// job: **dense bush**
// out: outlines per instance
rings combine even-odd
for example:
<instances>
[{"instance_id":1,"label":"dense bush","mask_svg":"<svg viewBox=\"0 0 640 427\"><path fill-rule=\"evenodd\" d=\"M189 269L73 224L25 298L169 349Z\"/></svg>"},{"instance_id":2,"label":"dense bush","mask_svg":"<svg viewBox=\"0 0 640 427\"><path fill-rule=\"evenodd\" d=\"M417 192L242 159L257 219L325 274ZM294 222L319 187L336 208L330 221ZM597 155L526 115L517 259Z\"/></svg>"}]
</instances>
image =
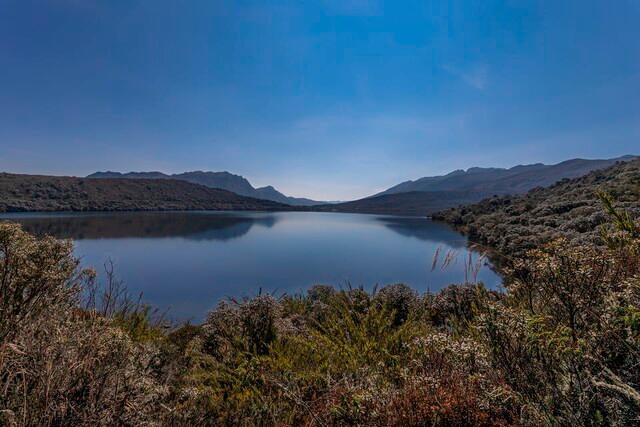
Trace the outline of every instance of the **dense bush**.
<instances>
[{"instance_id":1,"label":"dense bush","mask_svg":"<svg viewBox=\"0 0 640 427\"><path fill-rule=\"evenodd\" d=\"M509 425L547 426L570 425L617 426L638 424L640 415L640 226L630 213L617 209L611 196L601 194L608 222L600 228L597 241L566 238L535 247L521 256L513 256L504 271L506 293L486 290L481 284L452 285L434 294L419 295L405 285L392 285L371 293L359 288L338 289L315 285L306 294L278 297L262 294L251 299L222 301L200 326L185 325L168 331L151 321L147 307L127 300L112 277L98 296L94 272L79 272L69 244L47 238L35 239L14 225L0 224L0 328L0 421L8 425L238 425L504 426ZM568 203L550 208L550 212L573 212ZM535 210L536 206L516 205L509 208Z\"/></svg>"},{"instance_id":2,"label":"dense bush","mask_svg":"<svg viewBox=\"0 0 640 427\"><path fill-rule=\"evenodd\" d=\"M223 304L213 311L204 325L202 338L191 342L191 363L182 392L183 421L209 420L213 423L309 425L431 425L479 425L510 424L518 419L512 403L495 406L492 393L510 393L503 386L499 372L490 369L485 353L471 337L456 337L431 325L424 299L403 285L392 285L372 295L360 289L334 291L324 287L315 287L305 296L285 297L278 300L264 295L252 300ZM275 325L275 331L266 334L264 325ZM254 330L242 326L248 323L261 325ZM318 316L317 303L324 304L322 316ZM264 318L261 322L254 322L255 317Z\"/></svg>"},{"instance_id":3,"label":"dense bush","mask_svg":"<svg viewBox=\"0 0 640 427\"><path fill-rule=\"evenodd\" d=\"M480 285L450 286L435 294L418 295L405 285L392 285L372 294L359 289L337 290L320 285L303 295L277 299L262 295L253 300L225 303L211 313L200 338L191 342L188 367L180 394L181 421L240 424L335 425L632 425L640 415L640 269L638 225L628 216L603 199L612 225L602 228L601 245L582 245L566 240L553 241L514 260L505 275L506 294L486 290Z\"/></svg>"},{"instance_id":4,"label":"dense bush","mask_svg":"<svg viewBox=\"0 0 640 427\"><path fill-rule=\"evenodd\" d=\"M89 308L84 304L82 291L92 287L95 276L92 272L77 272L77 261L72 255L71 244L49 238L37 239L25 233L16 225L0 223L0 424L33 426L54 425L127 425L156 424L168 391L164 375L158 371L161 340L142 339L149 334L139 334L153 327L141 327L148 322L145 312L115 309L105 316L94 303ZM125 302L113 306L130 307Z\"/></svg>"},{"instance_id":5,"label":"dense bush","mask_svg":"<svg viewBox=\"0 0 640 427\"><path fill-rule=\"evenodd\" d=\"M434 214L432 218L448 222L467 234L475 241L497 250L504 256L524 256L527 251L558 238L568 239L573 244L599 244L599 226L607 223L607 217L602 210L599 192L605 191L613 196L617 207L631 212L636 215L640 214L640 159L628 162L620 163L606 169L593 172L581 178L563 180L548 188L537 188L522 196L494 197L472 205L451 209Z\"/></svg>"}]
</instances>

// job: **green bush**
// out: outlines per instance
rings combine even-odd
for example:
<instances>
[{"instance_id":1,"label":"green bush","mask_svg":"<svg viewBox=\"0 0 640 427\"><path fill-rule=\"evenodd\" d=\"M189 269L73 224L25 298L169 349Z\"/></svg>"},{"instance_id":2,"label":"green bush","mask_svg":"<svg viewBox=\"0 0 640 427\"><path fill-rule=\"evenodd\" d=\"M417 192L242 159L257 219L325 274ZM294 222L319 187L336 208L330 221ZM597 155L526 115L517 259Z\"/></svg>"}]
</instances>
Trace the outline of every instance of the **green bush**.
<instances>
[{"instance_id":1,"label":"green bush","mask_svg":"<svg viewBox=\"0 0 640 427\"><path fill-rule=\"evenodd\" d=\"M145 304L130 300L108 270L105 290L97 292L97 276L91 271L79 272L69 244L48 238L36 239L14 225L0 224L0 391L0 422L9 425L297 425L448 426L567 425L620 426L637 424L640 414L640 227L633 214L620 209L609 195L599 195L610 223L601 225L597 241L577 235L538 244L517 232L534 218L494 224L488 239L498 232L516 240L518 248L533 247L519 255L509 254L509 262L503 269L505 292L488 291L480 284L453 285L422 296L403 284L390 285L375 293L359 288L338 289L316 285L303 294L279 297L263 294L248 299L221 302L200 326L186 325L168 331ZM525 204L494 200L496 206L520 212L534 212L540 208L531 197ZM571 213L579 203L568 202L545 207L545 212Z\"/></svg>"}]
</instances>

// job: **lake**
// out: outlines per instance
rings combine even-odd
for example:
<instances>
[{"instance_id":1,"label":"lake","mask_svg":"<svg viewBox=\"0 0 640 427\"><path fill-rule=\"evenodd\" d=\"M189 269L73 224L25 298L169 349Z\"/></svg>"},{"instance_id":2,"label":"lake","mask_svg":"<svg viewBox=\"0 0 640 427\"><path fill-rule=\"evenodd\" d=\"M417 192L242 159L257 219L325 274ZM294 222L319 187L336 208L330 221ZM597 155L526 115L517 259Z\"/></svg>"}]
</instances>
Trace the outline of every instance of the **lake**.
<instances>
[{"instance_id":1,"label":"lake","mask_svg":"<svg viewBox=\"0 0 640 427\"><path fill-rule=\"evenodd\" d=\"M353 214L297 212L136 212L132 213L55 213L3 214L0 218L20 222L28 232L74 239L76 254L81 258L83 266L94 266L100 273L108 259L114 262L117 276L124 281L131 293L144 293L144 300L169 313L172 319L200 321L221 298L252 296L260 291L278 294L300 292L314 284L330 284L338 287L363 286L368 289L390 283L405 283L420 291L436 291L452 283L464 282L468 256L467 239L447 226L424 218ZM490 288L499 287L501 278L485 265L476 278ZM447 252L455 252L457 256L446 269L432 267L434 255L439 249L441 261ZM472 259L477 260L479 255L472 253Z\"/></svg>"}]
</instances>

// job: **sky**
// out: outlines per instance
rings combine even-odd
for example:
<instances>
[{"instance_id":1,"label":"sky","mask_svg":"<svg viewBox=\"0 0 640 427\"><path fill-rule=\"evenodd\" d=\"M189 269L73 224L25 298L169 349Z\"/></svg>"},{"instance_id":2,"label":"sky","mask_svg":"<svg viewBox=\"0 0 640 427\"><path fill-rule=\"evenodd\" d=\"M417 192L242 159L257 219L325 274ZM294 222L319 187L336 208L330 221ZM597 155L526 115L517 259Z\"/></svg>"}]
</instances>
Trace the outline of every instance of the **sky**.
<instances>
[{"instance_id":1,"label":"sky","mask_svg":"<svg viewBox=\"0 0 640 427\"><path fill-rule=\"evenodd\" d=\"M82 176L98 170L133 171L157 170L170 173L194 170L229 171L247 177L254 186L272 185L287 194L325 200L347 200L369 195L403 181L476 166L506 167L536 162L553 163L572 158L607 158L640 152L640 3L634 0L526 1L328 0L303 1L193 0L0 0L0 171Z\"/></svg>"}]
</instances>

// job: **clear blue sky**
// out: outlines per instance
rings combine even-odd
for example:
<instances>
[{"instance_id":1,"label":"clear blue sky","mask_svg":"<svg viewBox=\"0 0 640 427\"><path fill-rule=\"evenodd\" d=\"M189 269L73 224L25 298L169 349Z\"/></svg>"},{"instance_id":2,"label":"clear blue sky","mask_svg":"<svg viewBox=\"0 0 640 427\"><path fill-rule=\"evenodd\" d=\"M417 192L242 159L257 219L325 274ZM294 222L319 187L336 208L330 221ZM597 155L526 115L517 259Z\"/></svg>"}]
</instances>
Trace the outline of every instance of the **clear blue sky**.
<instances>
[{"instance_id":1,"label":"clear blue sky","mask_svg":"<svg viewBox=\"0 0 640 427\"><path fill-rule=\"evenodd\" d=\"M555 162L574 157L611 157L640 151L640 2L634 0L594 1L414 1L320 0L314 1L0 0L0 170L27 173L82 175L98 170L226 170L246 176L255 185L271 184L287 194L325 199L348 199L368 195L404 180L474 166L510 166L521 163Z\"/></svg>"}]
</instances>

